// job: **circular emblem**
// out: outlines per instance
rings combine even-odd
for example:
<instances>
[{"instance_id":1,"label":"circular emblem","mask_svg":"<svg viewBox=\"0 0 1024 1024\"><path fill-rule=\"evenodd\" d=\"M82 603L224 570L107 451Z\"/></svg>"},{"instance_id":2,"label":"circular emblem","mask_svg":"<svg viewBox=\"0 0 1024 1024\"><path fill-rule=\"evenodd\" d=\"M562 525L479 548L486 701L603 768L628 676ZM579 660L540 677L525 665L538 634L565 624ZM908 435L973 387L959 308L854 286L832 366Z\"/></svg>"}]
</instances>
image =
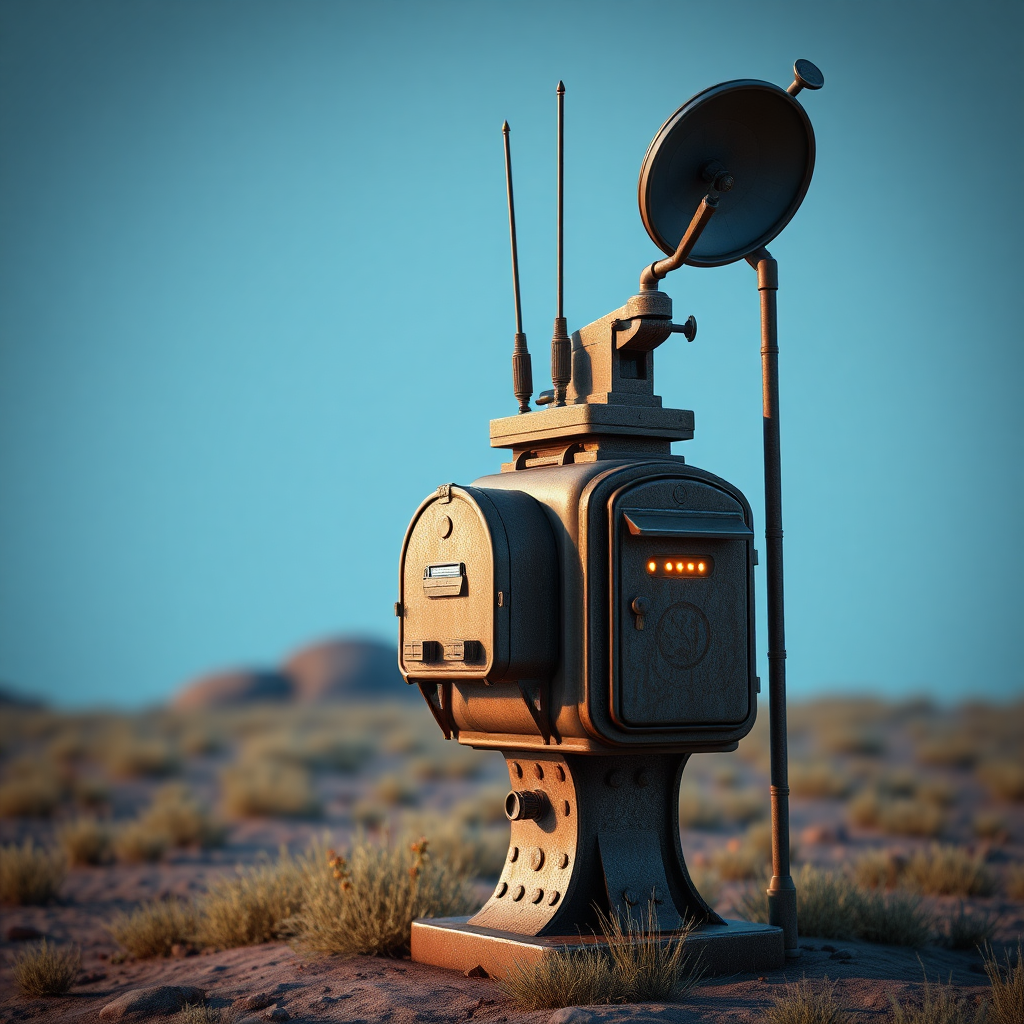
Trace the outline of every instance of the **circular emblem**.
<instances>
[{"instance_id":1,"label":"circular emblem","mask_svg":"<svg viewBox=\"0 0 1024 1024\"><path fill-rule=\"evenodd\" d=\"M677 504L684 505L687 500L687 488L682 484L677 484L673 489L672 495Z\"/></svg>"},{"instance_id":2,"label":"circular emblem","mask_svg":"<svg viewBox=\"0 0 1024 1024\"><path fill-rule=\"evenodd\" d=\"M670 606L661 617L657 625L656 636L658 647L664 659L677 668L686 669L696 666L705 656L710 642L710 625L707 618L699 608L688 602L679 602Z\"/></svg>"}]
</instances>

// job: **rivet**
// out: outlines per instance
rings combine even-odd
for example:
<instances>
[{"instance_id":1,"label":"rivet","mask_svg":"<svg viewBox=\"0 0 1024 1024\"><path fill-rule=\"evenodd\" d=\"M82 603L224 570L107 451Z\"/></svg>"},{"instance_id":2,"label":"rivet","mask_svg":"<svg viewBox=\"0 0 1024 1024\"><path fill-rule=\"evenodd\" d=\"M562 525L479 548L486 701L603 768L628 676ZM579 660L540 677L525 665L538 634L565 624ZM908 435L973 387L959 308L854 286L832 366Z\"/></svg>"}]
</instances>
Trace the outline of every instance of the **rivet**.
<instances>
[{"instance_id":1,"label":"rivet","mask_svg":"<svg viewBox=\"0 0 1024 1024\"><path fill-rule=\"evenodd\" d=\"M521 885L517 885L512 894L512 899L517 902L521 900L525 893L525 888Z\"/></svg>"},{"instance_id":2,"label":"rivet","mask_svg":"<svg viewBox=\"0 0 1024 1024\"><path fill-rule=\"evenodd\" d=\"M535 871L539 871L543 865L545 857L544 851L540 848L534 848L531 853L531 866Z\"/></svg>"},{"instance_id":3,"label":"rivet","mask_svg":"<svg viewBox=\"0 0 1024 1024\"><path fill-rule=\"evenodd\" d=\"M556 890L552 890L548 896L547 902L549 906L553 906L557 903L560 898L560 893Z\"/></svg>"},{"instance_id":4,"label":"rivet","mask_svg":"<svg viewBox=\"0 0 1024 1024\"><path fill-rule=\"evenodd\" d=\"M544 771L543 766L539 763L534 763L534 774L537 779L540 780L544 778Z\"/></svg>"},{"instance_id":5,"label":"rivet","mask_svg":"<svg viewBox=\"0 0 1024 1024\"><path fill-rule=\"evenodd\" d=\"M517 778L523 778L523 768L519 762L512 762L511 767L513 772Z\"/></svg>"},{"instance_id":6,"label":"rivet","mask_svg":"<svg viewBox=\"0 0 1024 1024\"><path fill-rule=\"evenodd\" d=\"M436 525L437 534L442 540L447 538L452 534L453 524L451 518L446 515L441 515L437 520Z\"/></svg>"},{"instance_id":7,"label":"rivet","mask_svg":"<svg viewBox=\"0 0 1024 1024\"><path fill-rule=\"evenodd\" d=\"M510 862L515 862L517 859L519 854L519 850L518 846L512 846L509 851L508 858Z\"/></svg>"},{"instance_id":8,"label":"rivet","mask_svg":"<svg viewBox=\"0 0 1024 1024\"><path fill-rule=\"evenodd\" d=\"M644 770L639 770L636 775L636 785L641 788L645 788L650 785L651 779L649 773Z\"/></svg>"},{"instance_id":9,"label":"rivet","mask_svg":"<svg viewBox=\"0 0 1024 1024\"><path fill-rule=\"evenodd\" d=\"M563 852L559 855L558 864L559 868L565 869L569 863L569 857L567 853Z\"/></svg>"},{"instance_id":10,"label":"rivet","mask_svg":"<svg viewBox=\"0 0 1024 1024\"><path fill-rule=\"evenodd\" d=\"M566 800L567 801L563 801L563 812L565 816L569 816L571 812L570 802Z\"/></svg>"},{"instance_id":11,"label":"rivet","mask_svg":"<svg viewBox=\"0 0 1024 1024\"><path fill-rule=\"evenodd\" d=\"M618 769L612 769L606 776L606 784L612 788L620 788L625 781L623 772Z\"/></svg>"},{"instance_id":12,"label":"rivet","mask_svg":"<svg viewBox=\"0 0 1024 1024\"><path fill-rule=\"evenodd\" d=\"M496 898L502 898L506 894L508 890L508 886L506 882L501 882L496 890L495 894Z\"/></svg>"},{"instance_id":13,"label":"rivet","mask_svg":"<svg viewBox=\"0 0 1024 1024\"><path fill-rule=\"evenodd\" d=\"M543 890L538 888L533 891L531 895L531 902L535 904L540 903L544 896Z\"/></svg>"},{"instance_id":14,"label":"rivet","mask_svg":"<svg viewBox=\"0 0 1024 1024\"><path fill-rule=\"evenodd\" d=\"M555 766L555 770L556 776L559 781L564 781L566 777L565 768L560 764Z\"/></svg>"}]
</instances>

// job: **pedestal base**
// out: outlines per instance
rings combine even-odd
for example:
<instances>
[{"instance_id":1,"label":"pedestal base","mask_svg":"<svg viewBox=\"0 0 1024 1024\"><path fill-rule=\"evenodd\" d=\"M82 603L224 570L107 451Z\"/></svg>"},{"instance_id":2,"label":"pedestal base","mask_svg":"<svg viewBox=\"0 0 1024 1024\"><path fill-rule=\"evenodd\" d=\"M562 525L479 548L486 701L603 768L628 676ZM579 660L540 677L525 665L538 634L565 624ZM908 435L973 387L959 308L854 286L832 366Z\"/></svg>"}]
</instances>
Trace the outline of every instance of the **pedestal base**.
<instances>
[{"instance_id":1,"label":"pedestal base","mask_svg":"<svg viewBox=\"0 0 1024 1024\"><path fill-rule=\"evenodd\" d=\"M605 944L600 936L530 936L469 925L467 917L417 920L412 925L411 960L447 969L502 978L514 962L525 965L535 963L561 949ZM785 962L783 931L778 927L739 921L726 921L721 924L707 924L693 931L685 943L706 976L767 971L781 968Z\"/></svg>"}]
</instances>

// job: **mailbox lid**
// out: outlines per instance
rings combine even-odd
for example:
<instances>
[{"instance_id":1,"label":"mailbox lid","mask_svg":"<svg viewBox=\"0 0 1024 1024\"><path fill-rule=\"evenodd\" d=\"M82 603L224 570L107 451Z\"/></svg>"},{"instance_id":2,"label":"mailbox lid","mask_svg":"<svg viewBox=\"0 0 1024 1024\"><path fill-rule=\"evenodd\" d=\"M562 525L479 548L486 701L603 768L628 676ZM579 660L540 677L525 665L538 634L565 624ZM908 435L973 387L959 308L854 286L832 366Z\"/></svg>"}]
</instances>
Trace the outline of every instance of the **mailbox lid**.
<instances>
[{"instance_id":1,"label":"mailbox lid","mask_svg":"<svg viewBox=\"0 0 1024 1024\"><path fill-rule=\"evenodd\" d=\"M611 686L609 710L613 723L623 730L698 730L740 726L750 717L753 692L751 543L753 536L746 509L736 497L709 482L663 477L621 487L609 501L611 649Z\"/></svg>"}]
</instances>

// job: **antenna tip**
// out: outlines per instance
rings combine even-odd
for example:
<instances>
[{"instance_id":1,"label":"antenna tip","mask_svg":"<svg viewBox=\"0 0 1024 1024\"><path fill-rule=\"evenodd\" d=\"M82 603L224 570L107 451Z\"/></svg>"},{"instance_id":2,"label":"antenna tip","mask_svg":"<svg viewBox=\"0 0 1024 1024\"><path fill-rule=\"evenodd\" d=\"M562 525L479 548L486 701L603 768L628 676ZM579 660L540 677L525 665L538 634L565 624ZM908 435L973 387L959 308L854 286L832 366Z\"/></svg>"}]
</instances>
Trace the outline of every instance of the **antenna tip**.
<instances>
[{"instance_id":1,"label":"antenna tip","mask_svg":"<svg viewBox=\"0 0 1024 1024\"><path fill-rule=\"evenodd\" d=\"M559 80L556 92L560 94L565 94L565 87L563 81Z\"/></svg>"},{"instance_id":2,"label":"antenna tip","mask_svg":"<svg viewBox=\"0 0 1024 1024\"><path fill-rule=\"evenodd\" d=\"M507 120L504 120L502 127L502 131L504 134L508 134L510 130Z\"/></svg>"}]
</instances>

